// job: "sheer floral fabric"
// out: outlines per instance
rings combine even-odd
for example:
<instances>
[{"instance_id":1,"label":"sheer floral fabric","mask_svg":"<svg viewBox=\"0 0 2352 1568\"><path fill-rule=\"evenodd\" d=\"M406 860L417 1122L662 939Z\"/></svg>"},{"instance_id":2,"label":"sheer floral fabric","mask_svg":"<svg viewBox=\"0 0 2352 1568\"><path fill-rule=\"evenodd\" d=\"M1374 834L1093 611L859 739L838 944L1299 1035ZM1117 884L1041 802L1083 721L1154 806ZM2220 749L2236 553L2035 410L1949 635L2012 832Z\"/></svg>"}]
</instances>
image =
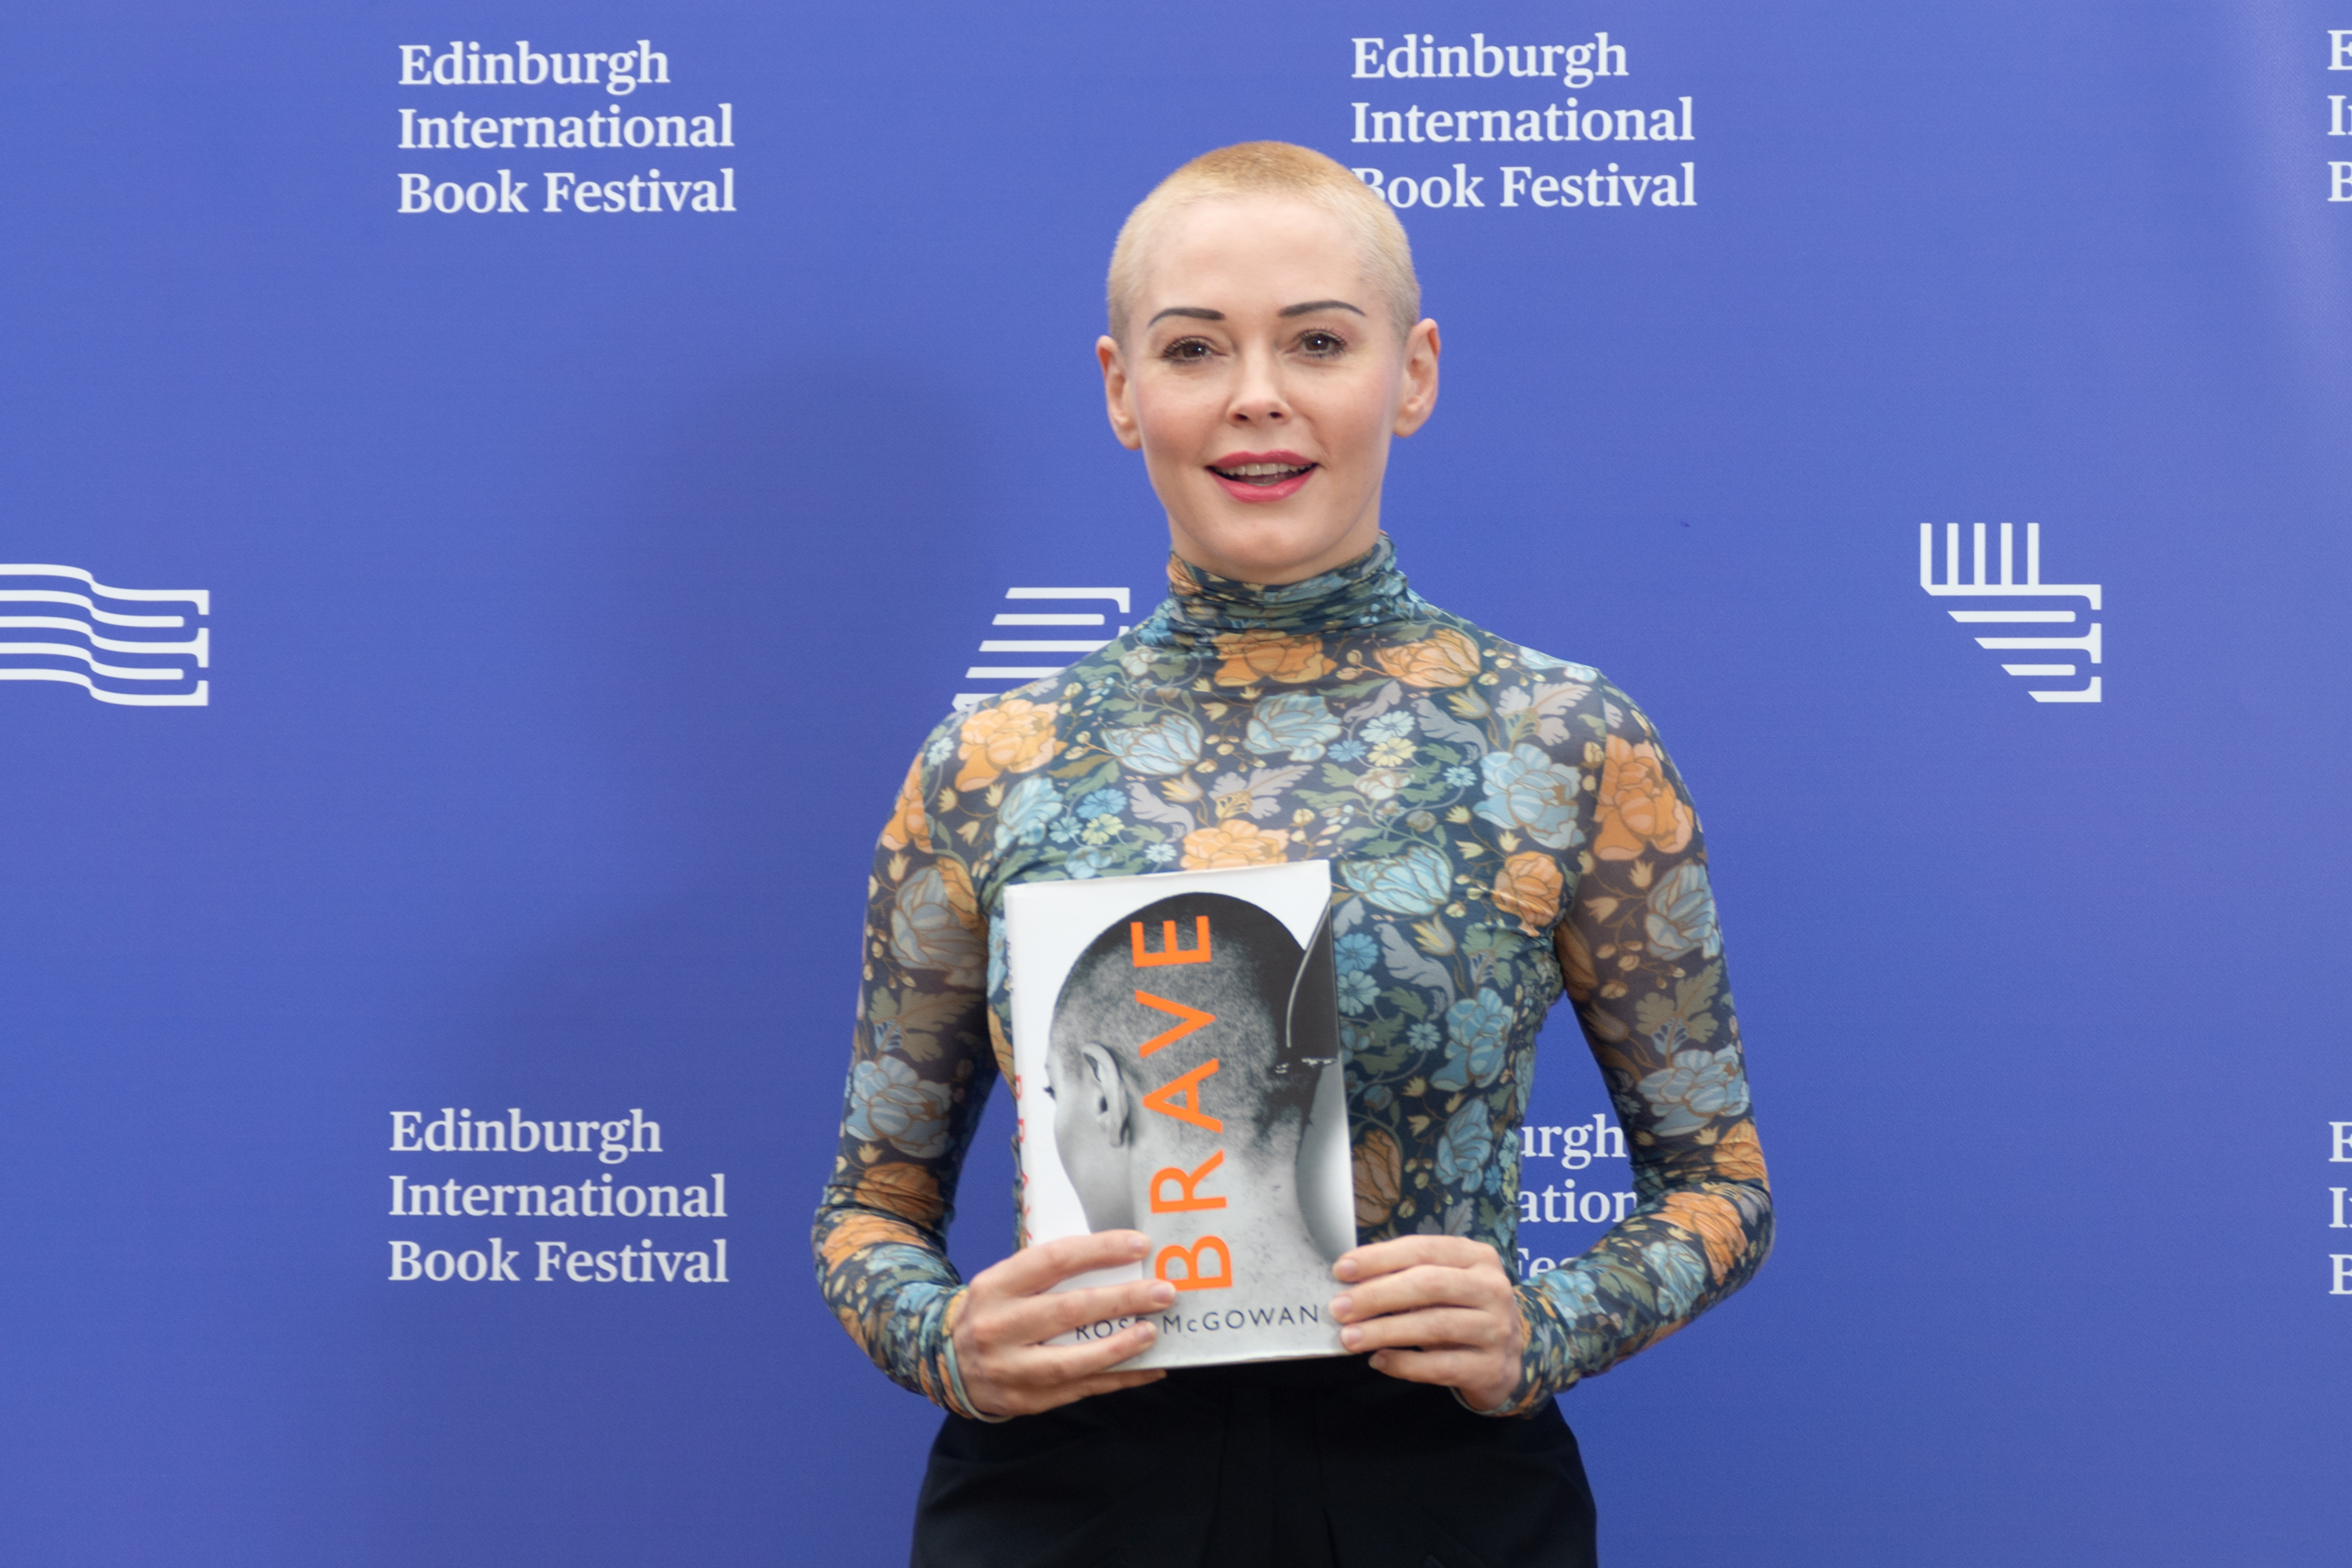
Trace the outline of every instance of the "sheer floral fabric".
<instances>
[{"instance_id":1,"label":"sheer floral fabric","mask_svg":"<svg viewBox=\"0 0 2352 1568\"><path fill-rule=\"evenodd\" d=\"M838 1154L813 1234L821 1288L853 1338L898 1382L969 1415L950 1340L962 1287L943 1249L960 1168L996 1074L1010 1070L1001 912L1004 889L1015 882L1330 858L1359 1233L1366 1243L1415 1232L1471 1236L1514 1260L1521 1137L1539 1026L1566 992L1626 1135L1638 1205L1582 1256L1518 1287L1529 1330L1519 1387L1501 1413L1520 1413L1668 1335L1744 1284L1769 1249L1773 1222L1699 824L1681 780L1643 713L1592 668L1526 649L1426 604L1405 583L1386 537L1363 559L1305 583L1272 588L1216 578L1171 558L1171 595L1145 624L1069 669L942 722L912 764L876 853L864 946L864 980Z\"/></svg>"}]
</instances>

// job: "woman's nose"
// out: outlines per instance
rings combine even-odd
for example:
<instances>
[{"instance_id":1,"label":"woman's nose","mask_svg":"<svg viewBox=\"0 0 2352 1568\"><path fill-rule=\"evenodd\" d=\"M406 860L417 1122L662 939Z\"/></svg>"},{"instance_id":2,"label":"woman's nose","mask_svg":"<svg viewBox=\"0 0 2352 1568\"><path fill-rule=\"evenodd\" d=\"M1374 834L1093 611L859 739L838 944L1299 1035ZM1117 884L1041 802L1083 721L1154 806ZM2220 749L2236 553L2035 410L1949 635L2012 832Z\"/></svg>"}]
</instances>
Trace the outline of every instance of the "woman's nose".
<instances>
[{"instance_id":1,"label":"woman's nose","mask_svg":"<svg viewBox=\"0 0 2352 1568\"><path fill-rule=\"evenodd\" d=\"M1229 417L1235 423L1254 426L1286 422L1290 413L1272 356L1252 355L1243 357L1240 377L1229 407Z\"/></svg>"}]
</instances>

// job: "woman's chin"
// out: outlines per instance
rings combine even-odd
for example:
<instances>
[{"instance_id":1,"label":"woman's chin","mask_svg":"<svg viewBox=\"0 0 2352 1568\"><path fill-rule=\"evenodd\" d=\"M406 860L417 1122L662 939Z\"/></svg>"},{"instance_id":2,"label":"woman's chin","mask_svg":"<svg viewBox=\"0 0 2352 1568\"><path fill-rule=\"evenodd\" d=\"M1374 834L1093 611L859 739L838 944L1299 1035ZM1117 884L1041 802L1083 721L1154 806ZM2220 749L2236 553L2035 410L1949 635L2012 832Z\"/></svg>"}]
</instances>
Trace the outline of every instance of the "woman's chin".
<instances>
[{"instance_id":1,"label":"woman's chin","mask_svg":"<svg viewBox=\"0 0 2352 1568\"><path fill-rule=\"evenodd\" d=\"M1365 543L1354 542L1355 527L1303 510L1295 511L1285 502L1248 509L1245 515L1227 517L1212 516L1176 529L1178 554L1213 573L1242 581L1277 584L1312 577L1363 552L1377 537L1377 528L1369 531ZM1219 510L1242 511L1235 503L1227 503Z\"/></svg>"}]
</instances>

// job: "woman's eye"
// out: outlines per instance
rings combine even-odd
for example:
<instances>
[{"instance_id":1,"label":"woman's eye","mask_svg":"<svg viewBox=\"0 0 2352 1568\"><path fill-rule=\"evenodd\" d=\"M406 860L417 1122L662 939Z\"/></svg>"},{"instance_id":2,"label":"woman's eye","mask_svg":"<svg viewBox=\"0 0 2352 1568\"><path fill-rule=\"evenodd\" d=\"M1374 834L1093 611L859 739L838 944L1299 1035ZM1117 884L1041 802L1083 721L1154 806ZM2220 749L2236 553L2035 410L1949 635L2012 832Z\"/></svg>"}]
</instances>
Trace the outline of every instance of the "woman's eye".
<instances>
[{"instance_id":1,"label":"woman's eye","mask_svg":"<svg viewBox=\"0 0 2352 1568\"><path fill-rule=\"evenodd\" d=\"M1304 334L1300 340L1300 346L1304 352L1313 355L1323 356L1334 355L1344 351L1347 344L1334 333L1318 331Z\"/></svg>"},{"instance_id":2,"label":"woman's eye","mask_svg":"<svg viewBox=\"0 0 2352 1568\"><path fill-rule=\"evenodd\" d=\"M1177 340L1162 350L1160 357L1166 360L1188 363L1197 362L1210 356L1213 351L1206 342L1196 338Z\"/></svg>"}]
</instances>

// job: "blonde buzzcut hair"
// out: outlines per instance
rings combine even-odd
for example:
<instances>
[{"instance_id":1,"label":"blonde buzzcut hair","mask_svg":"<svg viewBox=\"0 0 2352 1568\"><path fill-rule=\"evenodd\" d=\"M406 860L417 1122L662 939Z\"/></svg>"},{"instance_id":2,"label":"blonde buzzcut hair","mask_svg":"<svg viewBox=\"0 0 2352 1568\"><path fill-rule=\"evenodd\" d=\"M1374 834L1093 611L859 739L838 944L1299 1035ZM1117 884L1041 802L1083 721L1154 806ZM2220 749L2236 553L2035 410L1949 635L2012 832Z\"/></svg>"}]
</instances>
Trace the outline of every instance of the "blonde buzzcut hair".
<instances>
[{"instance_id":1,"label":"blonde buzzcut hair","mask_svg":"<svg viewBox=\"0 0 2352 1568\"><path fill-rule=\"evenodd\" d=\"M1148 247L1171 216L1196 203L1221 198L1277 194L1307 202L1337 216L1356 238L1367 279L1385 296L1399 339L1408 336L1420 316L1420 291L1407 235L1389 204L1346 167L1320 152L1291 143L1269 141L1237 143L1199 155L1166 177L1129 213L1118 236L1108 269L1107 304L1110 336L1124 344Z\"/></svg>"}]
</instances>

